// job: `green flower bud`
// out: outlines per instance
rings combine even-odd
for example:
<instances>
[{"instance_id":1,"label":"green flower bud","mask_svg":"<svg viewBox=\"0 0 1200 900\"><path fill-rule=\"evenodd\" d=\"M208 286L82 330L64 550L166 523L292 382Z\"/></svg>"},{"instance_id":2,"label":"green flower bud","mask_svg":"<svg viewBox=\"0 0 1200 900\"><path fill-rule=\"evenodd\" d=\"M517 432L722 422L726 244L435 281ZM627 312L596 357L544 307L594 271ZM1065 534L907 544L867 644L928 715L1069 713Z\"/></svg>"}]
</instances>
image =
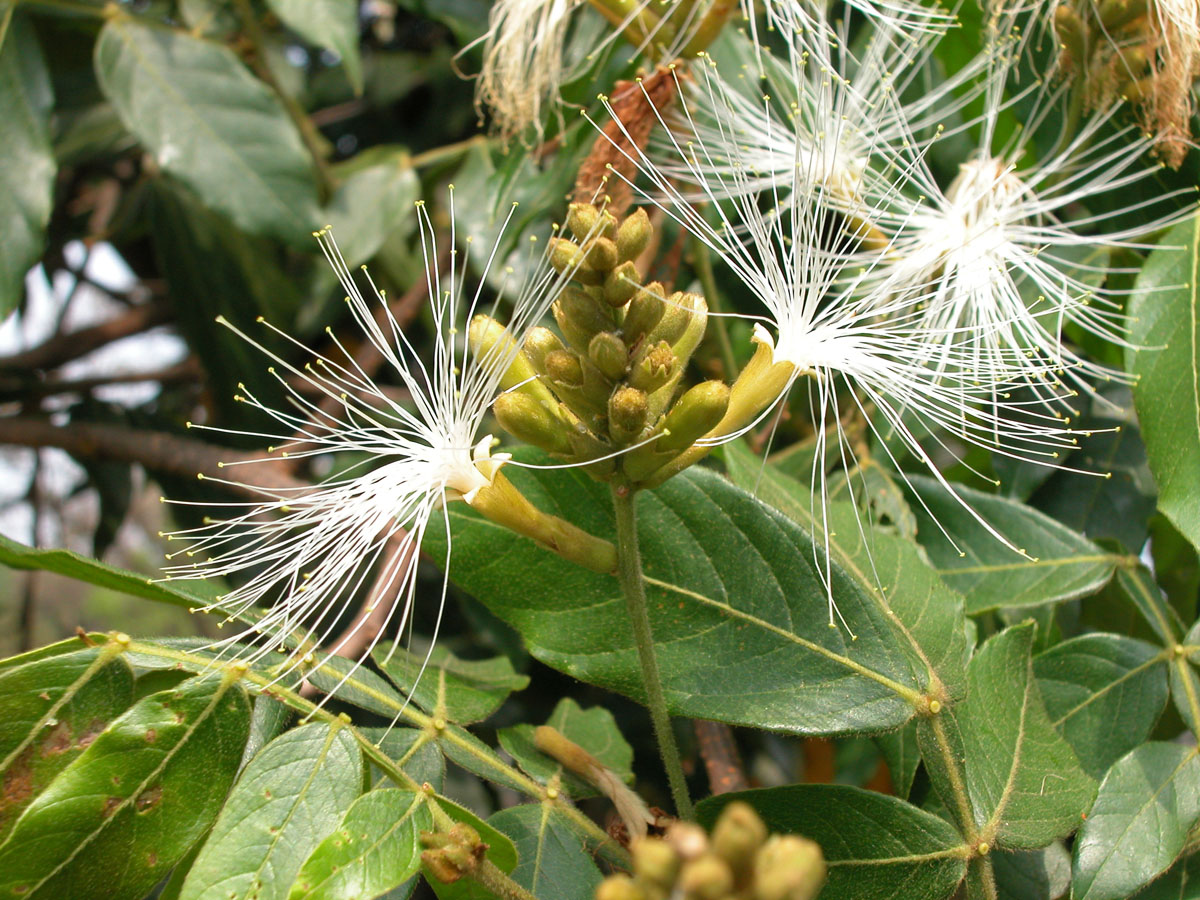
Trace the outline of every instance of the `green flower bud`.
<instances>
[{"instance_id":1,"label":"green flower bud","mask_svg":"<svg viewBox=\"0 0 1200 900\"><path fill-rule=\"evenodd\" d=\"M790 835L777 835L771 837L758 853L754 869L754 900L810 900L817 896L826 878L826 865L820 846L806 838Z\"/></svg>"},{"instance_id":2,"label":"green flower bud","mask_svg":"<svg viewBox=\"0 0 1200 900\"><path fill-rule=\"evenodd\" d=\"M626 874L615 874L607 878L595 889L594 900L648 900L647 893Z\"/></svg>"},{"instance_id":3,"label":"green flower bud","mask_svg":"<svg viewBox=\"0 0 1200 900\"><path fill-rule=\"evenodd\" d=\"M477 315L470 322L468 328L468 342L473 356L485 366L490 361L501 361L508 357L511 362L501 379L500 385L503 390L515 389L552 408L556 405L556 400L546 387L536 377L538 370L524 349L518 349L515 341L507 328L488 316Z\"/></svg>"},{"instance_id":4,"label":"green flower bud","mask_svg":"<svg viewBox=\"0 0 1200 900\"><path fill-rule=\"evenodd\" d=\"M612 393L608 405L609 429L611 437L619 444L631 443L638 437L647 422L648 402L645 392L629 387L621 387Z\"/></svg>"},{"instance_id":5,"label":"green flower bud","mask_svg":"<svg viewBox=\"0 0 1200 900\"><path fill-rule=\"evenodd\" d=\"M730 389L725 383L713 380L701 383L691 388L678 399L666 416L662 435L653 445L656 451L681 452L712 430L723 418L729 403Z\"/></svg>"},{"instance_id":6,"label":"green flower bud","mask_svg":"<svg viewBox=\"0 0 1200 900\"><path fill-rule=\"evenodd\" d=\"M583 253L578 245L569 239L555 237L550 240L550 262L554 269L560 273L572 273L582 265L584 258Z\"/></svg>"},{"instance_id":7,"label":"green flower bud","mask_svg":"<svg viewBox=\"0 0 1200 900\"><path fill-rule=\"evenodd\" d=\"M667 831L664 838L681 859L687 861L698 858L708 851L708 838L703 828L693 823L685 822L675 822Z\"/></svg>"},{"instance_id":8,"label":"green flower bud","mask_svg":"<svg viewBox=\"0 0 1200 900\"><path fill-rule=\"evenodd\" d=\"M631 850L633 861L633 872L638 880L649 884L659 889L664 893L669 893L674 886L681 864L679 857L665 841L655 838L646 838L633 843Z\"/></svg>"},{"instance_id":9,"label":"green flower bud","mask_svg":"<svg viewBox=\"0 0 1200 900\"><path fill-rule=\"evenodd\" d=\"M570 204L566 220L567 227L580 242L589 238L596 230L600 221L600 212L594 205L587 203L575 202Z\"/></svg>"},{"instance_id":10,"label":"green flower bud","mask_svg":"<svg viewBox=\"0 0 1200 900\"><path fill-rule=\"evenodd\" d=\"M684 864L679 875L677 886L685 900L723 900L732 892L734 883L733 874L727 864L714 854L706 853L695 859Z\"/></svg>"},{"instance_id":11,"label":"green flower bud","mask_svg":"<svg viewBox=\"0 0 1200 900\"><path fill-rule=\"evenodd\" d=\"M654 391L666 384L671 378L675 371L678 358L666 341L659 341L655 344L645 343L634 356L630 369L628 380L631 385L649 393Z\"/></svg>"},{"instance_id":12,"label":"green flower bud","mask_svg":"<svg viewBox=\"0 0 1200 900\"><path fill-rule=\"evenodd\" d=\"M695 294L674 295L682 303L687 304L690 311L690 318L683 332L678 339L672 342L673 350L680 359L685 364L699 345L705 334L707 323L708 308L706 300L702 296Z\"/></svg>"},{"instance_id":13,"label":"green flower bud","mask_svg":"<svg viewBox=\"0 0 1200 900\"><path fill-rule=\"evenodd\" d=\"M456 823L447 833L422 832L420 838L422 845L428 848L420 856L436 879L444 883L452 883L475 870L489 849L474 829L464 823Z\"/></svg>"},{"instance_id":14,"label":"green flower bud","mask_svg":"<svg viewBox=\"0 0 1200 900\"><path fill-rule=\"evenodd\" d=\"M615 323L610 310L586 291L578 288L568 287L560 295L553 305L552 310L556 321L568 344L581 354L586 354L592 337L599 332L613 330Z\"/></svg>"},{"instance_id":15,"label":"green flower bud","mask_svg":"<svg viewBox=\"0 0 1200 900\"><path fill-rule=\"evenodd\" d=\"M616 237L619 258L621 261L636 260L646 249L653 235L654 230L645 209L639 208L625 219L617 230Z\"/></svg>"},{"instance_id":16,"label":"green flower bud","mask_svg":"<svg viewBox=\"0 0 1200 900\"><path fill-rule=\"evenodd\" d=\"M604 299L611 307L621 307L626 305L640 288L640 274L632 261L625 261L611 271L606 278L604 284Z\"/></svg>"},{"instance_id":17,"label":"green flower bud","mask_svg":"<svg viewBox=\"0 0 1200 900\"><path fill-rule=\"evenodd\" d=\"M626 343L633 347L658 324L666 308L662 297L664 289L660 283L652 282L636 293L628 305L622 325L622 329Z\"/></svg>"},{"instance_id":18,"label":"green flower bud","mask_svg":"<svg viewBox=\"0 0 1200 900\"><path fill-rule=\"evenodd\" d=\"M565 350L565 346L554 332L541 326L535 326L528 331L523 348L523 352L537 371L545 375L545 356L551 352Z\"/></svg>"},{"instance_id":19,"label":"green flower bud","mask_svg":"<svg viewBox=\"0 0 1200 900\"><path fill-rule=\"evenodd\" d=\"M553 351L547 354L544 361L546 375L553 383L565 385L569 387L579 387L583 385L583 372L580 360L573 352L564 350L565 351Z\"/></svg>"},{"instance_id":20,"label":"green flower bud","mask_svg":"<svg viewBox=\"0 0 1200 900\"><path fill-rule=\"evenodd\" d=\"M568 425L554 412L541 403L524 394L514 392L501 394L494 402L493 411L500 425L509 433L520 441L534 445L551 453L565 456L573 453Z\"/></svg>"},{"instance_id":21,"label":"green flower bud","mask_svg":"<svg viewBox=\"0 0 1200 900\"><path fill-rule=\"evenodd\" d=\"M710 839L713 851L728 864L738 883L745 883L754 867L756 856L768 837L767 828L751 806L742 802L735 802L725 807L715 825Z\"/></svg>"},{"instance_id":22,"label":"green flower bud","mask_svg":"<svg viewBox=\"0 0 1200 900\"><path fill-rule=\"evenodd\" d=\"M666 298L661 317L656 325L648 334L648 338L655 341L663 340L672 345L681 338L687 329L692 317L692 304L690 298L695 295L686 294L682 292L675 292Z\"/></svg>"},{"instance_id":23,"label":"green flower bud","mask_svg":"<svg viewBox=\"0 0 1200 900\"><path fill-rule=\"evenodd\" d=\"M598 237L591 240L585 245L586 265L595 272L607 273L616 267L618 262L618 254L615 242L608 238Z\"/></svg>"},{"instance_id":24,"label":"green flower bud","mask_svg":"<svg viewBox=\"0 0 1200 900\"><path fill-rule=\"evenodd\" d=\"M613 332L600 332L593 337L588 348L588 358L604 376L613 381L618 381L624 377L629 362L628 349L620 336Z\"/></svg>"}]
</instances>

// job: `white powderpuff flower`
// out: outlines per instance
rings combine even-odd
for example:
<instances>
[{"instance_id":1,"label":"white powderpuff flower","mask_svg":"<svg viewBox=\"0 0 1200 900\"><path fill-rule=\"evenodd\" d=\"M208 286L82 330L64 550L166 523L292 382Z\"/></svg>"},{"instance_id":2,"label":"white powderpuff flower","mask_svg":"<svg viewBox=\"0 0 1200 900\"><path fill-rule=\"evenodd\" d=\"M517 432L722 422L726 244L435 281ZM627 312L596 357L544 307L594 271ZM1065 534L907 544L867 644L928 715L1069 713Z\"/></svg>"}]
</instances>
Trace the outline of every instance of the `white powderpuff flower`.
<instances>
[{"instance_id":1,"label":"white powderpuff flower","mask_svg":"<svg viewBox=\"0 0 1200 900\"><path fill-rule=\"evenodd\" d=\"M843 230L843 218L817 195L808 203L782 203L782 197L808 190L818 195L831 189L810 179L810 162L797 151L789 180L782 177L763 195L749 190L744 182L757 176L739 162L739 144L727 139L712 147L693 131L685 141L676 122L673 171L688 168L716 223L709 222L695 196L682 194L665 171L641 151L629 157L650 185L636 190L706 244L765 307L753 331L757 354L734 386L729 407L752 411L738 426L714 433L712 443L732 439L763 418L765 410L784 397L803 375L809 388L812 422L817 432L817 460L826 459L826 444L837 443L847 471L854 469L853 450L842 440L841 425L846 403L859 411L879 438L881 453L893 454L887 438L896 438L957 499L953 486L940 474L933 455L944 452L961 459L961 449L949 438L983 447L991 452L1052 465L1076 443L1060 416L1010 392L1009 366L982 366L961 328L935 333L923 324L923 310L910 297L884 291L858 253L844 252L857 240ZM824 467L813 465L814 517L825 525L828 551L828 493ZM940 369L928 364L930 341L949 354ZM1022 552L960 500L971 515L1008 547ZM731 161L724 169L711 166L714 156ZM1021 350L1011 349L1007 363L1014 366ZM877 211L863 206L862 216L871 218ZM831 623L837 610L829 594ZM829 552L817 565L829 566Z\"/></svg>"},{"instance_id":2,"label":"white powderpuff flower","mask_svg":"<svg viewBox=\"0 0 1200 900\"><path fill-rule=\"evenodd\" d=\"M434 330L431 356L420 353L392 316L384 297L366 275L372 297L364 297L327 231L318 235L323 251L339 277L352 317L412 400L404 403L367 376L328 328L343 362L311 351L313 361L297 367L246 334L237 332L275 362L270 368L291 408L273 408L242 386L239 399L274 419L275 428L261 433L208 429L252 437L272 445L267 454L297 457L333 456L336 474L312 487L266 491L240 481L211 480L262 493L258 502L192 503L198 506L226 506L231 516L166 536L189 545L167 557L183 561L166 568L169 577L212 579L234 576L236 586L206 608L236 617L261 615L254 626L214 645L251 662L277 651L285 654L275 680L288 677L313 661L307 650L314 644L335 655L370 620L376 629L360 662L384 634L410 626L416 594L416 552L430 526L445 528L447 572L451 551L446 502L460 499L469 503L491 486L508 455L492 452L493 436L479 432L519 347L519 340L497 342L478 354L468 349L465 324L478 312L496 312L482 295L484 277L472 289L467 274L470 252L451 251L448 272L440 272L432 222L422 202L417 207ZM517 335L544 316L564 279L543 262L511 298L510 333ZM366 613L332 645L328 643L339 616L350 608L377 566L373 598L395 598L383 621ZM444 581L433 627L435 639L446 591ZM300 347L299 343L264 321L267 330ZM494 245L483 269L498 263ZM334 401L331 411L313 396ZM399 552L383 554L388 543ZM458 239L451 224L451 246Z\"/></svg>"}]
</instances>

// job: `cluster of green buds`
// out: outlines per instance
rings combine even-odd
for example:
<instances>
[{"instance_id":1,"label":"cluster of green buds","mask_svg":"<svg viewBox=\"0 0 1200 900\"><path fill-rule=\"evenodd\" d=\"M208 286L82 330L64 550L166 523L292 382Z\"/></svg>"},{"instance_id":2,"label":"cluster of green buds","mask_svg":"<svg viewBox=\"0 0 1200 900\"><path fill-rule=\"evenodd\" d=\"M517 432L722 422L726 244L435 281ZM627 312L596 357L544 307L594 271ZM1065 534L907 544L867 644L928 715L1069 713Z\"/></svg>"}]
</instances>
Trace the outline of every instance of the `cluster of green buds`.
<instances>
[{"instance_id":1,"label":"cluster of green buds","mask_svg":"<svg viewBox=\"0 0 1200 900\"><path fill-rule=\"evenodd\" d=\"M456 823L446 832L420 832L420 843L425 848L420 856L431 875L441 883L450 884L474 873L484 858L489 847L474 828L464 823Z\"/></svg>"},{"instance_id":2,"label":"cluster of green buds","mask_svg":"<svg viewBox=\"0 0 1200 900\"><path fill-rule=\"evenodd\" d=\"M735 801L724 808L710 837L696 824L680 822L672 825L663 838L646 838L632 844L633 873L612 875L599 885L594 900L788 900L810 900L816 896L825 882L826 866L820 847L809 839L792 835L768 835L766 826L749 805Z\"/></svg>"},{"instance_id":3,"label":"cluster of green buds","mask_svg":"<svg viewBox=\"0 0 1200 900\"><path fill-rule=\"evenodd\" d=\"M620 222L608 212L586 203L573 203L565 224L576 240L559 236L550 246L550 263L570 280L552 307L559 334L545 326L531 329L504 382L513 389L499 397L493 408L500 425L519 440L539 447L561 460L585 465L591 475L604 480L619 475L631 484L642 482L684 452L722 420L729 402L729 387L720 381L706 381L679 394L688 362L704 336L709 312L703 296L666 290L659 282L644 283L637 262L651 241L654 229L644 210L638 210ZM479 316L471 324L471 340L479 350L504 338L502 328L492 320Z\"/></svg>"}]
</instances>

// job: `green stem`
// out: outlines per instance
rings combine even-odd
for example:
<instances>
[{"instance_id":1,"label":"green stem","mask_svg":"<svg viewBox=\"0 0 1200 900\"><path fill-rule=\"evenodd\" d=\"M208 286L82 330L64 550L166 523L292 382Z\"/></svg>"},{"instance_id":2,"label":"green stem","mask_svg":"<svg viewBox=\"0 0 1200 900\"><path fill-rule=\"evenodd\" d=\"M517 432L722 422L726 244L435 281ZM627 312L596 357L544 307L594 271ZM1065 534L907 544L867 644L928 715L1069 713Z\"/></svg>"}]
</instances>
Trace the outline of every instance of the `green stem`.
<instances>
[{"instance_id":1,"label":"green stem","mask_svg":"<svg viewBox=\"0 0 1200 900\"><path fill-rule=\"evenodd\" d=\"M455 160L469 152L475 145L487 147L489 143L488 138L478 135L449 144L432 148L412 156L410 160L411 167L415 169Z\"/></svg>"},{"instance_id":2,"label":"green stem","mask_svg":"<svg viewBox=\"0 0 1200 900\"><path fill-rule=\"evenodd\" d=\"M504 900L537 900L531 893L512 880L490 861L485 859L474 872L471 877L482 885L489 891Z\"/></svg>"},{"instance_id":3,"label":"green stem","mask_svg":"<svg viewBox=\"0 0 1200 900\"><path fill-rule=\"evenodd\" d=\"M666 770L677 813L680 818L690 820L694 815L662 687L648 614L644 580L641 566L636 517L636 494L627 483L614 483L612 490L617 532L618 576L626 601L641 666L646 698L663 763Z\"/></svg>"}]
</instances>

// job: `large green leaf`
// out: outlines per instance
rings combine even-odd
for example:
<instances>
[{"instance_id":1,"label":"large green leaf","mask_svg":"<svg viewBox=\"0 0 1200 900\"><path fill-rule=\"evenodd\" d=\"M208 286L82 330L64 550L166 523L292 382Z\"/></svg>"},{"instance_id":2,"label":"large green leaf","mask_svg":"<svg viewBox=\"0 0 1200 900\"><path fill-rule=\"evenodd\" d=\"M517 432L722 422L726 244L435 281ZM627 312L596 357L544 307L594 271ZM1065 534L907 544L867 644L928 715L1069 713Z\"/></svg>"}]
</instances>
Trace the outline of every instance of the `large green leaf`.
<instances>
[{"instance_id":1,"label":"large green leaf","mask_svg":"<svg viewBox=\"0 0 1200 900\"><path fill-rule=\"evenodd\" d=\"M541 900L591 900L595 889L601 880L601 874L586 846L559 808L552 803L519 805L502 811L490 817L488 823L512 839L518 851L518 864L511 874L512 879Z\"/></svg>"},{"instance_id":2,"label":"large green leaf","mask_svg":"<svg viewBox=\"0 0 1200 900\"><path fill-rule=\"evenodd\" d=\"M1151 469L1159 488L1158 508L1200 549L1200 314L1200 218L1173 227L1146 262L1139 275L1130 305L1130 342L1136 349L1128 350L1126 362L1129 372L1137 377L1134 387L1134 400Z\"/></svg>"},{"instance_id":3,"label":"large green leaf","mask_svg":"<svg viewBox=\"0 0 1200 900\"><path fill-rule=\"evenodd\" d=\"M678 714L804 733L827 733L896 727L908 719L925 681L910 655L911 646L888 609L834 568L831 582L846 627L830 628L825 589L814 562L811 538L794 523L711 472L693 470L638 498L641 541L651 622L668 705ZM448 513L454 526L453 578L502 618L517 627L537 658L578 678L641 698L641 672L617 579L578 568L454 504ZM540 509L567 517L594 534L614 535L608 488L570 470L521 471L513 467L512 479ZM440 534L426 535L427 548L438 559Z\"/></svg>"},{"instance_id":4,"label":"large green leaf","mask_svg":"<svg viewBox=\"0 0 1200 900\"><path fill-rule=\"evenodd\" d=\"M1015 849L1037 849L1074 831L1091 805L1097 784L1084 772L1067 742L1054 730L1039 693L1030 655L1035 629L1031 622L1006 629L988 640L973 657L968 670L969 693L956 712L965 759L966 787L980 833L997 845Z\"/></svg>"},{"instance_id":5,"label":"large green leaf","mask_svg":"<svg viewBox=\"0 0 1200 900\"><path fill-rule=\"evenodd\" d=\"M556 706L546 724L554 728L570 740L582 747L602 764L628 783L633 781L632 764L634 751L621 734L612 713L600 707L583 710L572 698L563 698ZM539 751L535 745L535 729L533 725L522 724L499 730L498 736L501 745L527 773L544 784L557 776L573 799L597 795L596 787L565 771L559 763Z\"/></svg>"},{"instance_id":6,"label":"large green leaf","mask_svg":"<svg viewBox=\"0 0 1200 900\"><path fill-rule=\"evenodd\" d=\"M49 116L54 100L50 80L36 35L23 17L14 16L15 4L0 4L0 144L4 149L4 161L0 169L0 222L4 222L4 238L0 243L0 319L5 318L23 297L25 273L42 255L46 227L51 213L56 165L49 138Z\"/></svg>"},{"instance_id":7,"label":"large green leaf","mask_svg":"<svg viewBox=\"0 0 1200 900\"><path fill-rule=\"evenodd\" d=\"M356 94L361 92L363 87L358 28L358 0L268 0L268 6L285 24L310 43L326 48L340 57L348 79Z\"/></svg>"},{"instance_id":8,"label":"large green leaf","mask_svg":"<svg viewBox=\"0 0 1200 900\"><path fill-rule=\"evenodd\" d=\"M95 51L95 71L101 87L129 129L156 158L162 168L187 182L209 206L223 213L245 231L280 238L302 248L311 247L311 232L318 224L313 163L280 101L262 82L252 76L231 49L173 29L144 25L124 15L112 16L100 32Z\"/></svg>"},{"instance_id":9,"label":"large green leaf","mask_svg":"<svg viewBox=\"0 0 1200 900\"><path fill-rule=\"evenodd\" d=\"M19 815L66 766L81 754L113 720L127 709L134 700L134 673L113 647L85 649L29 662L0 673L0 842L7 836Z\"/></svg>"},{"instance_id":10,"label":"large green leaf","mask_svg":"<svg viewBox=\"0 0 1200 900\"><path fill-rule=\"evenodd\" d=\"M324 213L339 247L349 266L357 266L374 256L389 235L398 230L412 228L415 223L414 204L419 198L420 182L406 152L399 150L384 152L384 148L372 148L371 157L380 161L357 169L339 186Z\"/></svg>"},{"instance_id":11,"label":"large green leaf","mask_svg":"<svg viewBox=\"0 0 1200 900\"><path fill-rule=\"evenodd\" d=\"M820 547L827 540L833 563L842 569L858 588L893 613L927 687L939 680L950 697L959 697L964 689L968 645L964 630L963 598L947 587L910 543L890 533L872 529L849 502L829 502L827 527L818 520L818 507L807 484L778 471L774 465L763 466L762 460L740 444L732 444L724 448L725 462L732 480L789 517L815 537Z\"/></svg>"},{"instance_id":12,"label":"large green leaf","mask_svg":"<svg viewBox=\"0 0 1200 900\"><path fill-rule=\"evenodd\" d=\"M311 723L285 733L271 742L246 766L184 884L180 900L284 900L307 858L341 821L343 814L362 789L363 771L362 756L352 737L344 729L324 723Z\"/></svg>"},{"instance_id":13,"label":"large green leaf","mask_svg":"<svg viewBox=\"0 0 1200 900\"><path fill-rule=\"evenodd\" d=\"M1101 784L1096 801L1074 844L1073 895L1078 900L1118 900L1126 897L1167 869L1184 848L1188 832L1200 818L1200 758L1195 747L1156 742L1137 747L1113 766Z\"/></svg>"},{"instance_id":14,"label":"large green leaf","mask_svg":"<svg viewBox=\"0 0 1200 900\"><path fill-rule=\"evenodd\" d=\"M991 856L998 900L1053 900L1066 894L1070 886L1071 864L1070 854L1060 841L1040 850L1031 851L998 852Z\"/></svg>"},{"instance_id":15,"label":"large green leaf","mask_svg":"<svg viewBox=\"0 0 1200 900\"><path fill-rule=\"evenodd\" d=\"M375 897L399 885L416 872L420 865L420 832L432 828L432 820L423 795L408 791L388 788L373 790L358 798L347 811L341 823L311 854L299 872L287 900L357 900L364 897Z\"/></svg>"},{"instance_id":16,"label":"large green leaf","mask_svg":"<svg viewBox=\"0 0 1200 900\"><path fill-rule=\"evenodd\" d=\"M1061 643L1034 658L1034 670L1049 718L1073 749L1083 769L1099 779L1117 759L1147 739L1167 701L1166 666L1161 648L1131 638L1109 634L1088 634Z\"/></svg>"},{"instance_id":17,"label":"large green leaf","mask_svg":"<svg viewBox=\"0 0 1200 900\"><path fill-rule=\"evenodd\" d=\"M1070 529L1041 512L1009 499L956 485L961 503L934 478L908 475L907 482L916 498L912 505L918 519L918 537L943 579L966 597L969 615L996 608L1041 605L1085 596L1098 590L1111 576L1120 557L1105 552ZM1002 543L964 507L964 503L1029 557L1024 557Z\"/></svg>"},{"instance_id":18,"label":"large green leaf","mask_svg":"<svg viewBox=\"0 0 1200 900\"><path fill-rule=\"evenodd\" d=\"M696 810L702 823L711 825L727 803L741 799L755 808L771 832L800 834L820 843L829 869L828 881L820 896L824 900L937 900L950 894L966 873L965 848L956 830L944 820L895 798L848 786L803 784L724 794L701 802Z\"/></svg>"},{"instance_id":19,"label":"large green leaf","mask_svg":"<svg viewBox=\"0 0 1200 900\"><path fill-rule=\"evenodd\" d=\"M374 655L381 668L412 701L425 710L461 724L470 724L485 719L499 708L510 693L524 689L529 683L529 678L515 672L507 657L498 657L482 660L461 660L443 646L434 646L428 656L388 645L376 648Z\"/></svg>"},{"instance_id":20,"label":"large green leaf","mask_svg":"<svg viewBox=\"0 0 1200 900\"><path fill-rule=\"evenodd\" d=\"M1200 854L1194 853L1179 860L1166 874L1152 882L1145 888L1137 893L1132 900L1200 900Z\"/></svg>"},{"instance_id":21,"label":"large green leaf","mask_svg":"<svg viewBox=\"0 0 1200 900\"><path fill-rule=\"evenodd\" d=\"M194 678L173 689L147 696L106 728L26 809L0 850L0 897L88 900L135 900L144 896L201 837L216 816L237 771L249 726L249 704L244 690L231 679L211 676Z\"/></svg>"}]
</instances>

